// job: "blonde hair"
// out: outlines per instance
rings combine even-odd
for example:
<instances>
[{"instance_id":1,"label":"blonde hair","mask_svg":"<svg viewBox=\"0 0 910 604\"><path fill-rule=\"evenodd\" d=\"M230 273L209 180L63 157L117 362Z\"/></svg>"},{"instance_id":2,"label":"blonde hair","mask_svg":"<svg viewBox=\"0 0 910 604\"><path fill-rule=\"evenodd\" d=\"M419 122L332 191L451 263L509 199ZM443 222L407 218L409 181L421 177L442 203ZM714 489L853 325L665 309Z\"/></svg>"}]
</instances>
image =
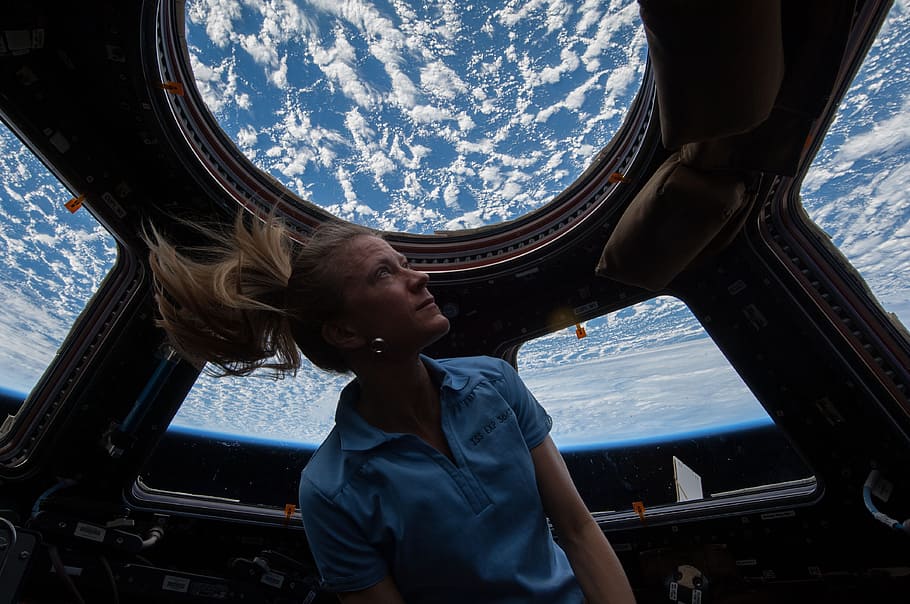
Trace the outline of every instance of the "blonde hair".
<instances>
[{"instance_id":1,"label":"blonde hair","mask_svg":"<svg viewBox=\"0 0 910 604\"><path fill-rule=\"evenodd\" d=\"M209 363L218 369L208 371L217 375L247 375L260 368L272 370L276 378L295 373L301 363L300 352L322 369L344 373L349 369L341 352L327 343L322 336L322 325L338 315L343 306L340 278L332 268L333 256L357 236L379 236L375 231L347 223L335 222L322 224L301 246L292 240L284 223L272 215L264 221L254 220L248 228L240 214L231 230L195 224L189 226L211 242L203 246L178 248L153 227L148 228L144 237L150 249L149 262L154 278L155 295L160 315L156 323L165 330L173 347L186 359L199 365Z\"/></svg>"}]
</instances>

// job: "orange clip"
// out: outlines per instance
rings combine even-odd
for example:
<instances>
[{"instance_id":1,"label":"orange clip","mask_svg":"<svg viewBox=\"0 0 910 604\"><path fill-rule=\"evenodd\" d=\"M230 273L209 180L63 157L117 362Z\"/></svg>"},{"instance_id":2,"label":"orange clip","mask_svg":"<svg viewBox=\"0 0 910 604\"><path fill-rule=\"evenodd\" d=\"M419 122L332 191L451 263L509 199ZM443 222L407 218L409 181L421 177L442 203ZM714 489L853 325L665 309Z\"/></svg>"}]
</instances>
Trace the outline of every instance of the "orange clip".
<instances>
[{"instance_id":1,"label":"orange clip","mask_svg":"<svg viewBox=\"0 0 910 604\"><path fill-rule=\"evenodd\" d=\"M814 138L813 134L811 132L807 137L804 144L803 150L804 152L808 150L811 146L813 142Z\"/></svg>"},{"instance_id":2,"label":"orange clip","mask_svg":"<svg viewBox=\"0 0 910 604\"><path fill-rule=\"evenodd\" d=\"M159 83L159 87L169 92L178 96L184 96L184 89L182 83L174 81L167 81L160 84Z\"/></svg>"},{"instance_id":3,"label":"orange clip","mask_svg":"<svg viewBox=\"0 0 910 604\"><path fill-rule=\"evenodd\" d=\"M587 336L586 329L586 328L579 323L575 324L576 331L576 335L578 339L581 339Z\"/></svg>"},{"instance_id":4,"label":"orange clip","mask_svg":"<svg viewBox=\"0 0 910 604\"><path fill-rule=\"evenodd\" d=\"M86 197L85 194L83 194L69 200L69 201L65 203L65 207L72 213L74 213L80 209Z\"/></svg>"},{"instance_id":5,"label":"orange clip","mask_svg":"<svg viewBox=\"0 0 910 604\"><path fill-rule=\"evenodd\" d=\"M285 513L285 526L290 522L292 516L296 510L296 505L290 503L285 505L284 511Z\"/></svg>"},{"instance_id":6,"label":"orange clip","mask_svg":"<svg viewBox=\"0 0 910 604\"><path fill-rule=\"evenodd\" d=\"M629 182L629 179L625 177L622 173L614 172L608 178L608 182L612 184Z\"/></svg>"},{"instance_id":7,"label":"orange clip","mask_svg":"<svg viewBox=\"0 0 910 604\"><path fill-rule=\"evenodd\" d=\"M644 505L642 501L634 501L632 504L633 510L638 514L641 521L644 522L645 518L645 509Z\"/></svg>"}]
</instances>

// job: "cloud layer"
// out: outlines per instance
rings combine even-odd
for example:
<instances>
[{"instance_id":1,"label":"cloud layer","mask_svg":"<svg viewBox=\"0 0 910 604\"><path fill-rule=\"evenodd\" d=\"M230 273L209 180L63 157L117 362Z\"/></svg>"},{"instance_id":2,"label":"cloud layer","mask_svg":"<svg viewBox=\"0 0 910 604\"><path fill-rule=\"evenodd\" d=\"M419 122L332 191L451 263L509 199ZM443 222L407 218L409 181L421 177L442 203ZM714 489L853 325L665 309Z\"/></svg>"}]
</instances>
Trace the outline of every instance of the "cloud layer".
<instances>
[{"instance_id":1,"label":"cloud layer","mask_svg":"<svg viewBox=\"0 0 910 604\"><path fill-rule=\"evenodd\" d=\"M188 37L198 87L211 111L249 159L295 192L346 219L389 230L419 232L471 228L512 219L551 200L579 175L616 131L639 85L647 53L634 2L571 2L560 0L473 4L457 9L447 2L387 4L382 11L366 1L309 0L299 3L265 0L197 0L188 4Z\"/></svg>"}]
</instances>

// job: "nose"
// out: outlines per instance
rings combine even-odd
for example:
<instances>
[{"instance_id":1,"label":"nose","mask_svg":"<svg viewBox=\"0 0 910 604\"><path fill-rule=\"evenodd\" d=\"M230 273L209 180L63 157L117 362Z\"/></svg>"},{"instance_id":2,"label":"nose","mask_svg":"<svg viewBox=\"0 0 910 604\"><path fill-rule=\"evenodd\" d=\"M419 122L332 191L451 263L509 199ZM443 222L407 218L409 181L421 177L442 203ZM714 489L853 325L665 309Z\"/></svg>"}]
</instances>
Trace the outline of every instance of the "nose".
<instances>
[{"instance_id":1,"label":"nose","mask_svg":"<svg viewBox=\"0 0 910 604\"><path fill-rule=\"evenodd\" d=\"M413 287L418 290L424 288L429 281L429 277L428 273L421 271L413 269L407 269L411 272L411 276Z\"/></svg>"}]
</instances>

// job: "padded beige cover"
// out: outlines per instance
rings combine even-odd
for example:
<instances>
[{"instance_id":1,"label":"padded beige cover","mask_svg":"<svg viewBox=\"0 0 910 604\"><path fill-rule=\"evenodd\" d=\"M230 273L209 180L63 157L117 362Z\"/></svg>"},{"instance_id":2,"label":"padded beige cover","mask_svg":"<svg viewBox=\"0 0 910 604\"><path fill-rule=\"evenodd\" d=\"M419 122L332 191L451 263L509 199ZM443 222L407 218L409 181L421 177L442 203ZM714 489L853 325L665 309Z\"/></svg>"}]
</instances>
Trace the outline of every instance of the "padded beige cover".
<instances>
[{"instance_id":1,"label":"padded beige cover","mask_svg":"<svg viewBox=\"0 0 910 604\"><path fill-rule=\"evenodd\" d=\"M735 226L734 235L742 223L734 218L747 202L746 188L739 174L734 172L706 172L682 164L679 151L670 156L658 169L632 201L617 224L603 251L596 269L597 274L624 283L655 291L662 289L705 250L721 248L732 238L724 227Z\"/></svg>"},{"instance_id":2,"label":"padded beige cover","mask_svg":"<svg viewBox=\"0 0 910 604\"><path fill-rule=\"evenodd\" d=\"M725 137L751 130L769 117L784 76L784 53L781 28L780 0L640 0L640 12L645 28L657 89L657 96L663 143L669 149L674 150L686 143Z\"/></svg>"}]
</instances>

